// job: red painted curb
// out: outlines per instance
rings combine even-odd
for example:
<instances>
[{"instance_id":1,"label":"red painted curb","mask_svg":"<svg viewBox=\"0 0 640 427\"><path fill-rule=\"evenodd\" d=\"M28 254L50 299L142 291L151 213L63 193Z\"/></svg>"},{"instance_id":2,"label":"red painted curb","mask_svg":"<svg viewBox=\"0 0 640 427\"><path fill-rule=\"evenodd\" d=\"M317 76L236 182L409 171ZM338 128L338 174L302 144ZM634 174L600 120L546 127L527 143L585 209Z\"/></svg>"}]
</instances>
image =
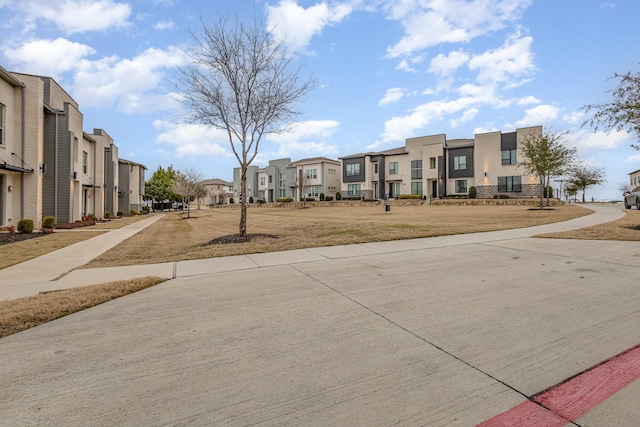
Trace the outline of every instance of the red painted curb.
<instances>
[{"instance_id":1,"label":"red painted curb","mask_svg":"<svg viewBox=\"0 0 640 427\"><path fill-rule=\"evenodd\" d=\"M599 404L603 402L632 382L640 378L640 343L634 347L592 368L577 376L534 397L531 401L527 401L477 425L477 427L545 426L552 427L560 427L576 420Z\"/></svg>"}]
</instances>

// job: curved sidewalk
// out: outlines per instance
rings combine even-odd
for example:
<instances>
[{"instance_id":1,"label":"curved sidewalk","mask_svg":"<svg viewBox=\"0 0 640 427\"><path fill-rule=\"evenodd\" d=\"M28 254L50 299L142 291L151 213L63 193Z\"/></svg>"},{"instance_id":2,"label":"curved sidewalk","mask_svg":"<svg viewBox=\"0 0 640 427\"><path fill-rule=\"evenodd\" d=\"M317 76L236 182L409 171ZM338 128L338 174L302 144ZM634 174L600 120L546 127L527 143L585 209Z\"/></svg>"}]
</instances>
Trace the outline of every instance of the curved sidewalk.
<instances>
[{"instance_id":1,"label":"curved sidewalk","mask_svg":"<svg viewBox=\"0 0 640 427\"><path fill-rule=\"evenodd\" d=\"M0 271L0 300L14 299L44 292L148 276L157 276L167 278L185 277L206 274L335 259L436 248L491 242L530 237L538 234L573 230L616 220L624 216L624 210L615 205L587 204L583 206L594 211L592 214L562 222L524 228L477 233L392 241L321 247L275 252L154 264L75 270L162 217L157 215L126 227L108 232L102 235Z\"/></svg>"}]
</instances>

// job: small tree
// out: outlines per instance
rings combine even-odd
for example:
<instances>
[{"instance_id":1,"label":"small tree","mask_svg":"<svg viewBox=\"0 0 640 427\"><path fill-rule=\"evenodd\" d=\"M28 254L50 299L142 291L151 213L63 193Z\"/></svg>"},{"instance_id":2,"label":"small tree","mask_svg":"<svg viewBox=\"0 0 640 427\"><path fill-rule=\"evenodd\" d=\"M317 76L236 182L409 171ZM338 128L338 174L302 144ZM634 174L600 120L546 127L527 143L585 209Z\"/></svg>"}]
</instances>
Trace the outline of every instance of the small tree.
<instances>
[{"instance_id":1,"label":"small tree","mask_svg":"<svg viewBox=\"0 0 640 427\"><path fill-rule=\"evenodd\" d=\"M174 192L182 197L183 205L184 210L184 203L186 203L187 209L187 218L190 218L190 205L189 203L192 196L194 196L198 183L201 179L199 173L192 169L188 169L185 173L177 172L177 177L173 185Z\"/></svg>"},{"instance_id":2,"label":"small tree","mask_svg":"<svg viewBox=\"0 0 640 427\"><path fill-rule=\"evenodd\" d=\"M189 119L194 122L212 126L225 131L232 150L240 166L241 196L241 211L239 235L246 236L246 176L248 167L256 157L263 136L270 133L282 133L298 113L292 106L302 99L313 87L313 80L301 81L300 74L301 68L294 66L293 59L282 42L275 39L272 34L257 22L247 25L221 16L211 27L203 23L200 33L189 32L196 46L188 52L193 65L179 70L177 84L184 104L190 112Z\"/></svg>"},{"instance_id":3,"label":"small tree","mask_svg":"<svg viewBox=\"0 0 640 427\"><path fill-rule=\"evenodd\" d=\"M625 75L616 73L609 79L615 79L619 80L617 87L609 92L612 96L613 100L605 103L589 104L582 108L588 113L595 112L594 116L583 123L583 126L587 124L593 126L596 131L601 127L607 130L627 131L636 134L636 138L640 141L640 72L632 73L628 71ZM633 148L640 150L640 145L632 145Z\"/></svg>"},{"instance_id":4,"label":"small tree","mask_svg":"<svg viewBox=\"0 0 640 427\"><path fill-rule=\"evenodd\" d=\"M564 138L567 134L566 132L559 134L546 133L538 134L531 133L524 138L520 145L522 156L522 161L517 164L522 167L529 173L537 177L540 185L540 201L539 206L542 210L544 201L544 188L549 185L550 178L562 175L572 163L573 156L576 150L565 145Z\"/></svg>"},{"instance_id":5,"label":"small tree","mask_svg":"<svg viewBox=\"0 0 640 427\"><path fill-rule=\"evenodd\" d=\"M569 185L576 189L576 191L582 191L582 202L585 203L585 194L588 187L606 182L606 174L604 169L589 166L583 163L577 163L569 170Z\"/></svg>"},{"instance_id":6,"label":"small tree","mask_svg":"<svg viewBox=\"0 0 640 427\"><path fill-rule=\"evenodd\" d=\"M194 195L197 201L197 210L201 209L201 201L207 196L208 192L205 186L200 183L198 183L195 188L194 191Z\"/></svg>"}]
</instances>

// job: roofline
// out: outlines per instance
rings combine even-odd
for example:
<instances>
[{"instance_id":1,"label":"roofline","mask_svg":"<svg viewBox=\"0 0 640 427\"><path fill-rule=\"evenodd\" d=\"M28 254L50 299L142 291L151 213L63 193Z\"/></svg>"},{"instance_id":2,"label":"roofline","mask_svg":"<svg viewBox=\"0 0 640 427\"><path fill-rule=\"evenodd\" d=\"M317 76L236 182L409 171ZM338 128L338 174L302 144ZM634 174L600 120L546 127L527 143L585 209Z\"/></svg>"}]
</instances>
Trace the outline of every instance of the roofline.
<instances>
[{"instance_id":1,"label":"roofline","mask_svg":"<svg viewBox=\"0 0 640 427\"><path fill-rule=\"evenodd\" d=\"M1 78L14 87L22 87L22 88L26 87L26 85L15 77L14 75L2 67L0 65L0 78Z\"/></svg>"}]
</instances>

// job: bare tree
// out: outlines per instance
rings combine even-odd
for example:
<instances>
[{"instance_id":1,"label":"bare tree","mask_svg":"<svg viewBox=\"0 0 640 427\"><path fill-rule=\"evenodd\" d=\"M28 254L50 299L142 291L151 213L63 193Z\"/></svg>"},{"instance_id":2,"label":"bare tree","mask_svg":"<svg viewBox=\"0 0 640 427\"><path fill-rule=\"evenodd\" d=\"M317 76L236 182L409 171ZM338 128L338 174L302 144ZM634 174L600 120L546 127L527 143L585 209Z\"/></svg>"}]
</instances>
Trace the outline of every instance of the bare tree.
<instances>
[{"instance_id":1,"label":"bare tree","mask_svg":"<svg viewBox=\"0 0 640 427\"><path fill-rule=\"evenodd\" d=\"M220 15L217 22L209 26L202 22L201 32L189 32L196 45L188 54L193 62L191 66L179 69L177 85L184 104L190 112L190 119L194 122L212 126L225 131L232 150L239 163L241 171L241 183L240 194L245 195L247 169L256 156L263 136L270 133L282 133L299 113L293 106L308 94L314 87L313 79L301 80L301 66L296 66L282 41L277 41L270 32L256 22L249 25ZM242 197L239 235L246 236L246 197Z\"/></svg>"},{"instance_id":2,"label":"bare tree","mask_svg":"<svg viewBox=\"0 0 640 427\"><path fill-rule=\"evenodd\" d=\"M594 112L594 115L582 124L594 126L596 132L600 126L607 130L627 131L636 134L636 138L640 141L640 72L631 73L630 71L624 74L615 73L610 79L615 79L619 80L617 87L609 92L612 97L612 101L604 103L589 104L582 108L588 113ZM633 148L640 150L640 145L632 145Z\"/></svg>"},{"instance_id":3,"label":"bare tree","mask_svg":"<svg viewBox=\"0 0 640 427\"><path fill-rule=\"evenodd\" d=\"M192 169L189 169L184 173L178 171L176 174L176 179L173 186L174 192L180 195L183 201L183 209L186 202L187 210L187 218L190 218L190 198L195 195L196 189L201 178L200 174L196 171Z\"/></svg>"},{"instance_id":4,"label":"bare tree","mask_svg":"<svg viewBox=\"0 0 640 427\"><path fill-rule=\"evenodd\" d=\"M604 170L600 168L589 166L583 163L577 163L570 168L569 175L569 183L577 190L582 192L582 202L585 203L585 194L588 187L606 182L606 174Z\"/></svg>"},{"instance_id":5,"label":"bare tree","mask_svg":"<svg viewBox=\"0 0 640 427\"><path fill-rule=\"evenodd\" d=\"M539 179L540 187L540 208L542 209L543 205L545 189L549 184L550 178L562 175L568 169L572 162L576 149L567 147L564 141L567 132L556 134L546 132L540 135L532 133L526 136L520 145L523 160L517 164Z\"/></svg>"},{"instance_id":6,"label":"bare tree","mask_svg":"<svg viewBox=\"0 0 640 427\"><path fill-rule=\"evenodd\" d=\"M196 197L197 203L197 210L201 209L201 201L207 196L208 192L205 186L198 182L194 190L194 196Z\"/></svg>"}]
</instances>

